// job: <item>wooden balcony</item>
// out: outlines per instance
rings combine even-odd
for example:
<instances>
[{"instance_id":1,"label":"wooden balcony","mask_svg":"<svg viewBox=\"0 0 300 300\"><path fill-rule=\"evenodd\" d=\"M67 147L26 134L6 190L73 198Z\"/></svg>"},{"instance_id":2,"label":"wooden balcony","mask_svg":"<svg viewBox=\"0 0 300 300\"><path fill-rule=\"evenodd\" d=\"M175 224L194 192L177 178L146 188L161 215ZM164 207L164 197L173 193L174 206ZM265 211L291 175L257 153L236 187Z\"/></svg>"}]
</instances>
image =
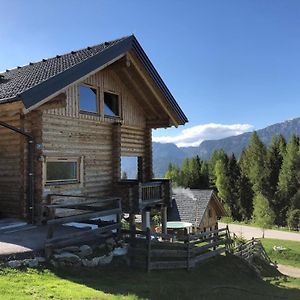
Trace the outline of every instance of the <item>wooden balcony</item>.
<instances>
[{"instance_id":1,"label":"wooden balcony","mask_svg":"<svg viewBox=\"0 0 300 300\"><path fill-rule=\"evenodd\" d=\"M171 184L169 180L165 179L159 179L155 180L152 180L148 182L140 182L137 180L123 180L117 183L115 194L122 199L122 208L123 212L130 213L140 213L142 209L158 206L169 206L171 203Z\"/></svg>"}]
</instances>

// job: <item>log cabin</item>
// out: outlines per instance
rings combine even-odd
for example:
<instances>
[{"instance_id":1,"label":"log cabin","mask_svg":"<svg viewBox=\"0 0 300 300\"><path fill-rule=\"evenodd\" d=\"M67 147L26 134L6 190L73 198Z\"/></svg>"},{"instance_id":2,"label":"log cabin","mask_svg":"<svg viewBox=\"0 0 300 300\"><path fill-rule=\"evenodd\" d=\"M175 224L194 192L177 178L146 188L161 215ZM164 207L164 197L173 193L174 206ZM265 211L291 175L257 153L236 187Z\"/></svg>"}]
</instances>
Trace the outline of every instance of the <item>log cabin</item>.
<instances>
[{"instance_id":1,"label":"log cabin","mask_svg":"<svg viewBox=\"0 0 300 300\"><path fill-rule=\"evenodd\" d=\"M25 219L31 222L39 223L48 217L44 207L56 198L62 203L67 202L69 198L80 198L83 202L97 198L122 197L122 211L130 214L131 225L134 226L134 214L142 214L144 226L149 226L151 209L159 207L166 223L166 209L171 199L171 189L169 180L154 180L152 173L152 129L184 125L188 120L135 37L131 35L126 37L46 59L0 73L0 217L12 216ZM120 160L122 156L136 157L137 162L138 178L134 180L121 180Z\"/></svg>"},{"instance_id":2,"label":"log cabin","mask_svg":"<svg viewBox=\"0 0 300 300\"><path fill-rule=\"evenodd\" d=\"M172 205L168 211L168 215L167 218L170 222L174 221L185 222L192 224L193 230L195 232L203 232L207 230L213 230L218 228L218 219L223 216L227 215L225 210L221 202L213 190L190 189L178 188L174 188L172 196Z\"/></svg>"}]
</instances>

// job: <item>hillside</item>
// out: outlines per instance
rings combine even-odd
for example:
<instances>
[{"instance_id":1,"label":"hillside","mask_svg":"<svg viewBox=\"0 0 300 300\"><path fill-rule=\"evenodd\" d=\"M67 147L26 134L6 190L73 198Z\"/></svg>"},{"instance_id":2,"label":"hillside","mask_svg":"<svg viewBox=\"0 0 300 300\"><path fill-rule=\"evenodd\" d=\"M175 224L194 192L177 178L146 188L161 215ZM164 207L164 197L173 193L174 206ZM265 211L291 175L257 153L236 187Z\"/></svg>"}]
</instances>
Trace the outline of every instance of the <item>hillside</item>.
<instances>
[{"instance_id":1,"label":"hillside","mask_svg":"<svg viewBox=\"0 0 300 300\"><path fill-rule=\"evenodd\" d=\"M203 159L209 159L213 152L218 149L224 149L225 152L229 154L234 153L238 158L243 150L248 144L252 132L248 132L243 134L229 137L217 140L208 140L204 141L197 147L185 147L179 148L173 144L167 144L153 143L153 170L156 177L160 177L163 176L170 162L180 165L184 158L198 155ZM271 141L273 136L281 134L288 140L292 134L300 135L300 117L283 122L274 124L262 129L256 131L264 144L268 145Z\"/></svg>"}]
</instances>

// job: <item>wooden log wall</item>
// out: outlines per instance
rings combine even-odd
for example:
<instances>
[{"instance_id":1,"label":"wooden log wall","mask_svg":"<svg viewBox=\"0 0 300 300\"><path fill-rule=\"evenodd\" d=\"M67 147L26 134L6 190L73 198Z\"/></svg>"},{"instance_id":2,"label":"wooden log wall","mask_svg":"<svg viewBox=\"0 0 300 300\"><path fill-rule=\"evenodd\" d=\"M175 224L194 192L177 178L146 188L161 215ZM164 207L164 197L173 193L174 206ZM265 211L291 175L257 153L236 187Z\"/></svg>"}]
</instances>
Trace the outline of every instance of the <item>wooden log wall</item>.
<instances>
[{"instance_id":1,"label":"wooden log wall","mask_svg":"<svg viewBox=\"0 0 300 300\"><path fill-rule=\"evenodd\" d=\"M19 128L24 128L33 135L37 146L35 150L35 212L41 220L42 204L46 202L46 198L49 193L55 193L84 194L88 196L104 197L112 193L114 182L119 179L120 161L120 155L142 157L145 178L149 178L152 167L151 146L151 129L147 128L146 121L146 115L140 101L120 79L114 71L108 68L88 77L83 83L97 87L99 92L98 105L103 113L103 99L105 91L117 93L121 102L121 116L117 119L106 117L102 113L98 114L81 113L79 107L79 83L66 89L65 105L59 108L40 107L24 116L20 108L14 112L1 105L0 110L1 120ZM1 139L0 148L0 214L12 214L25 216L27 151L25 138L4 128L0 128ZM45 185L45 172L43 160L48 157L79 157L82 161L82 179L79 183L63 185ZM120 122L119 129L115 125L116 121ZM7 107L14 107L12 103Z\"/></svg>"},{"instance_id":2,"label":"wooden log wall","mask_svg":"<svg viewBox=\"0 0 300 300\"><path fill-rule=\"evenodd\" d=\"M0 199L0 216L14 216L18 217L25 214L24 195L24 187L22 183L23 177L23 165L24 139L21 135L1 126L0 127ZM20 110L12 111L0 115L0 120L18 128L22 128L22 121L20 117Z\"/></svg>"},{"instance_id":3,"label":"wooden log wall","mask_svg":"<svg viewBox=\"0 0 300 300\"><path fill-rule=\"evenodd\" d=\"M145 138L151 136L151 129L146 128L146 118L141 105L138 101L114 73L107 70L103 70L89 78L83 82L97 87L100 93L99 106L103 105L101 98L104 91L110 91L118 94L121 102L121 118L108 118L101 115L83 113L79 111L79 89L77 84L67 89L66 94L66 107L62 108L48 109L44 110L42 116L42 143L43 147L41 157L82 157L83 163L83 182L64 185L45 185L45 174L43 174L43 179L40 183L43 189L41 202L45 202L47 194L54 193L84 194L88 196L96 196L103 197L111 195L114 192L113 187L114 183L120 179L120 155L144 157L142 159L150 158L150 156L145 154ZM151 162L145 165L150 166Z\"/></svg>"},{"instance_id":4,"label":"wooden log wall","mask_svg":"<svg viewBox=\"0 0 300 300\"><path fill-rule=\"evenodd\" d=\"M205 228L207 230L214 228L218 221L218 218L215 206L213 205L212 201L210 201L205 212L201 223L200 224L199 229L202 230ZM210 214L209 216L209 212L210 210Z\"/></svg>"}]
</instances>

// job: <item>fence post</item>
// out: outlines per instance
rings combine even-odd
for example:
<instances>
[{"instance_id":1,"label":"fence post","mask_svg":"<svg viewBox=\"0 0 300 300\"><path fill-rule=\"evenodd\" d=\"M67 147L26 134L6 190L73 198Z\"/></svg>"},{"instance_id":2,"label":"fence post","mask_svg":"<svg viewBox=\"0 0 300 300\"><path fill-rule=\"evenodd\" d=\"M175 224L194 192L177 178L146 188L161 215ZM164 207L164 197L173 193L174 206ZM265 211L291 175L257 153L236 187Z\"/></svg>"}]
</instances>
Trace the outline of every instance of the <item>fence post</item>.
<instances>
[{"instance_id":1,"label":"fence post","mask_svg":"<svg viewBox=\"0 0 300 300\"><path fill-rule=\"evenodd\" d=\"M147 234L146 238L147 242L147 272L149 273L151 269L151 235L150 228L147 228L146 230Z\"/></svg>"},{"instance_id":2,"label":"fence post","mask_svg":"<svg viewBox=\"0 0 300 300\"><path fill-rule=\"evenodd\" d=\"M225 247L227 254L229 251L229 243L231 240L229 229L228 224L226 226L226 236Z\"/></svg>"},{"instance_id":3,"label":"fence post","mask_svg":"<svg viewBox=\"0 0 300 300\"><path fill-rule=\"evenodd\" d=\"M190 235L188 232L187 237L187 270L189 271L191 266L190 265L190 255L191 257L190 249L191 251L190 246Z\"/></svg>"}]
</instances>

